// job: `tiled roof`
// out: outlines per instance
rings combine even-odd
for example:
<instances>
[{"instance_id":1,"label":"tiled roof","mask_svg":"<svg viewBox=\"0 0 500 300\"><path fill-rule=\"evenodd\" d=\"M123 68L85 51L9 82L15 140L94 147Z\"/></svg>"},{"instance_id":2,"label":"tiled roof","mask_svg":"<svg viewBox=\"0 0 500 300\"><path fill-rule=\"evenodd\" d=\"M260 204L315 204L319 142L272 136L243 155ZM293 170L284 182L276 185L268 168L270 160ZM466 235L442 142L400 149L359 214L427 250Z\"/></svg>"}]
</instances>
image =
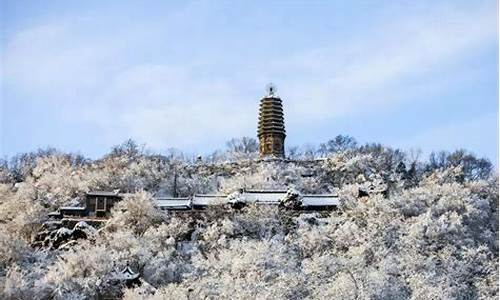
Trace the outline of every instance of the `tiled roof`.
<instances>
[{"instance_id":1,"label":"tiled roof","mask_svg":"<svg viewBox=\"0 0 500 300\"><path fill-rule=\"evenodd\" d=\"M87 195L92 196L119 196L119 191L91 191L87 193Z\"/></svg>"},{"instance_id":2,"label":"tiled roof","mask_svg":"<svg viewBox=\"0 0 500 300\"><path fill-rule=\"evenodd\" d=\"M155 201L158 207L162 208L163 209L187 209L191 208L191 199L189 198L156 198Z\"/></svg>"},{"instance_id":3,"label":"tiled roof","mask_svg":"<svg viewBox=\"0 0 500 300\"><path fill-rule=\"evenodd\" d=\"M87 208L83 207L73 207L67 206L65 207L60 207L59 210L84 210Z\"/></svg>"}]
</instances>

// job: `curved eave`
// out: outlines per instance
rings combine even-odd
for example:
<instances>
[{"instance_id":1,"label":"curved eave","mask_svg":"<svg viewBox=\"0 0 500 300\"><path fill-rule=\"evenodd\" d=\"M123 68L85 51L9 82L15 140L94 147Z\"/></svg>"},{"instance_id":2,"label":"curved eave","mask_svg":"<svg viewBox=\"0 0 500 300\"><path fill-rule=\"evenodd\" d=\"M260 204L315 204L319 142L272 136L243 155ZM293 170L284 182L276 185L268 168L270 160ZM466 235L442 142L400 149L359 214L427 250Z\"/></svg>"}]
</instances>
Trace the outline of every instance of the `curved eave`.
<instances>
[{"instance_id":1,"label":"curved eave","mask_svg":"<svg viewBox=\"0 0 500 300\"><path fill-rule=\"evenodd\" d=\"M282 115L266 115L262 116L259 116L259 120L261 121L272 120L280 119L278 120L284 120L284 116Z\"/></svg>"},{"instance_id":2,"label":"curved eave","mask_svg":"<svg viewBox=\"0 0 500 300\"><path fill-rule=\"evenodd\" d=\"M283 111L263 111L259 113L259 117L266 116L282 116L284 115Z\"/></svg>"},{"instance_id":3,"label":"curved eave","mask_svg":"<svg viewBox=\"0 0 500 300\"><path fill-rule=\"evenodd\" d=\"M278 125L284 127L284 123L283 120L278 119L274 119L272 120L268 120L262 121L258 123L258 127L267 126L267 125L271 126L276 125L274 126Z\"/></svg>"},{"instance_id":4,"label":"curved eave","mask_svg":"<svg viewBox=\"0 0 500 300\"><path fill-rule=\"evenodd\" d=\"M282 107L282 102L280 101L262 101L259 105L259 107L268 106L278 106Z\"/></svg>"},{"instance_id":5,"label":"curved eave","mask_svg":"<svg viewBox=\"0 0 500 300\"><path fill-rule=\"evenodd\" d=\"M277 96L273 96L267 95L269 96L265 96L261 98L261 101L268 100L268 99L271 100L277 100L281 101L281 98Z\"/></svg>"},{"instance_id":6,"label":"curved eave","mask_svg":"<svg viewBox=\"0 0 500 300\"><path fill-rule=\"evenodd\" d=\"M258 137L260 137L264 135L280 135L284 137L286 137L286 131L282 130L278 130L272 129L274 130L258 131L257 132Z\"/></svg>"},{"instance_id":7,"label":"curved eave","mask_svg":"<svg viewBox=\"0 0 500 300\"><path fill-rule=\"evenodd\" d=\"M284 124L280 123L269 123L265 124L259 124L258 128L261 129L272 129L279 128L284 130L285 129Z\"/></svg>"}]
</instances>

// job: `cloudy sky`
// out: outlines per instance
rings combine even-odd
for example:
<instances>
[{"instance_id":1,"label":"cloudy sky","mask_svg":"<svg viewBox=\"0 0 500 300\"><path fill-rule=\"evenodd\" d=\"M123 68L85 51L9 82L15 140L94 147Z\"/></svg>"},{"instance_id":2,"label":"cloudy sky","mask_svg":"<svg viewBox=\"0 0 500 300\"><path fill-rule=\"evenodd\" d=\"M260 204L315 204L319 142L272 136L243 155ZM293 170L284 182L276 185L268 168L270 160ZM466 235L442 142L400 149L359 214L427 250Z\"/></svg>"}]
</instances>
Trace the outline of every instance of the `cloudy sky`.
<instances>
[{"instance_id":1,"label":"cloudy sky","mask_svg":"<svg viewBox=\"0 0 500 300\"><path fill-rule=\"evenodd\" d=\"M338 134L350 134L362 142L378 142L406 149L420 149L424 152L465 148L498 163L498 1L297 1L21 1L1 1L1 57L0 156L4 157L46 146L97 157L109 151L110 147L130 137L158 152L174 147L192 154L204 154L223 147L225 141L233 137L255 136L258 104L267 82L274 82L284 103L288 145L318 144Z\"/></svg>"}]
</instances>

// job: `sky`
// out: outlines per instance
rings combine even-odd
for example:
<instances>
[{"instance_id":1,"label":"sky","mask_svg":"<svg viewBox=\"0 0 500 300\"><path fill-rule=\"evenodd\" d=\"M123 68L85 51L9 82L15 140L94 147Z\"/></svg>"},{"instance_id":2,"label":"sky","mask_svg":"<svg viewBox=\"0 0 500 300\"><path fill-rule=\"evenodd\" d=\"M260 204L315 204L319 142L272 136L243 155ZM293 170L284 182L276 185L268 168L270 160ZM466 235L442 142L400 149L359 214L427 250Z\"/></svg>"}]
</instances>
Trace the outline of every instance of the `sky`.
<instances>
[{"instance_id":1,"label":"sky","mask_svg":"<svg viewBox=\"0 0 500 300\"><path fill-rule=\"evenodd\" d=\"M256 136L258 104L269 81L277 86L279 96L283 99L288 146L321 143L339 134L351 135L361 143L378 142L407 150L421 150L424 156L432 151L466 149L491 160L498 166L498 1L320 1L279 0L273 1L4 1L0 5L0 100L0 158L49 146L95 158L109 152L111 147L131 138L161 154L169 148L176 148L191 154L207 154L224 147L226 141L234 137Z\"/></svg>"}]
</instances>

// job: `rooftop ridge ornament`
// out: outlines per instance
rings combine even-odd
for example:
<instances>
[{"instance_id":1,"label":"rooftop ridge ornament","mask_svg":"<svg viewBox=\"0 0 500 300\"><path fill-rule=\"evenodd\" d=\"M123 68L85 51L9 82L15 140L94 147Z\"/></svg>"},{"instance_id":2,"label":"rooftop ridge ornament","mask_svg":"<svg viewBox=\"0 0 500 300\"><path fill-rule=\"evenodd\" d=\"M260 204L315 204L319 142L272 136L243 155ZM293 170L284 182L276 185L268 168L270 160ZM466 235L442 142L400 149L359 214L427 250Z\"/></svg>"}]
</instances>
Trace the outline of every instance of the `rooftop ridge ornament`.
<instances>
[{"instance_id":1,"label":"rooftop ridge ornament","mask_svg":"<svg viewBox=\"0 0 500 300\"><path fill-rule=\"evenodd\" d=\"M268 94L268 96L275 96L276 90L277 92L277 88L272 82L266 85L266 90Z\"/></svg>"}]
</instances>

